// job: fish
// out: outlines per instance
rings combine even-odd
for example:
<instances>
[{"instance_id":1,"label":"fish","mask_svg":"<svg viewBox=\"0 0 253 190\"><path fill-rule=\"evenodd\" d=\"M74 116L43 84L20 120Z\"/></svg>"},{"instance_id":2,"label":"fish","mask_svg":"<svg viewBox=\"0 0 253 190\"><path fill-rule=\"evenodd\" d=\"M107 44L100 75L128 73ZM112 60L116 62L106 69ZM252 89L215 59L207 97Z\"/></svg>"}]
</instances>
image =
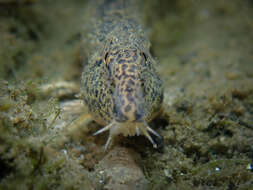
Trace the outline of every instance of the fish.
<instances>
[{"instance_id":1,"label":"fish","mask_svg":"<svg viewBox=\"0 0 253 190\"><path fill-rule=\"evenodd\" d=\"M92 1L87 11L91 12L88 35L84 36L84 45L83 49L87 49L88 59L85 63L81 78L81 97L88 108L93 120L104 127L95 132L94 136L109 130L109 136L104 147L107 149L115 137L119 135L127 136L144 135L152 144L155 149L157 145L150 134L161 137L157 132L150 127L148 123L155 118L161 113L164 94L163 83L156 69L157 65L156 61L152 56L150 52L150 43L146 30L142 24L143 22L140 9L140 3L132 0L127 1L121 0L102 0L98 1Z\"/></svg>"}]
</instances>

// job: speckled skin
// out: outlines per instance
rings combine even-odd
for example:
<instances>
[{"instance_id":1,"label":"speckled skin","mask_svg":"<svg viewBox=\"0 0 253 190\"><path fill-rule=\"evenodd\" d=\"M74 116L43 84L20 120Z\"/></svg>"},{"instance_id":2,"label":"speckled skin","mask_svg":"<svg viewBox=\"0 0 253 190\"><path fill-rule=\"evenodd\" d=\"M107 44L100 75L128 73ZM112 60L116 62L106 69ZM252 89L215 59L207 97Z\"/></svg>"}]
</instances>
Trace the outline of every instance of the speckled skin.
<instances>
[{"instance_id":1,"label":"speckled skin","mask_svg":"<svg viewBox=\"0 0 253 190\"><path fill-rule=\"evenodd\" d=\"M89 37L84 40L87 49L93 50L89 54L89 59L84 68L81 81L81 91L82 97L95 121L102 125L106 126L94 134L98 134L109 129L110 134L105 147L107 147L115 135L122 134L125 136L140 134L144 135L156 146L149 134L148 131L158 136L160 136L146 124L155 117L160 111L163 98L163 92L162 83L154 68L155 63L149 51L150 44L143 29L140 24L141 20L135 1L122 1L108 0L96 2L90 5L89 10L93 10L92 12Z\"/></svg>"}]
</instances>

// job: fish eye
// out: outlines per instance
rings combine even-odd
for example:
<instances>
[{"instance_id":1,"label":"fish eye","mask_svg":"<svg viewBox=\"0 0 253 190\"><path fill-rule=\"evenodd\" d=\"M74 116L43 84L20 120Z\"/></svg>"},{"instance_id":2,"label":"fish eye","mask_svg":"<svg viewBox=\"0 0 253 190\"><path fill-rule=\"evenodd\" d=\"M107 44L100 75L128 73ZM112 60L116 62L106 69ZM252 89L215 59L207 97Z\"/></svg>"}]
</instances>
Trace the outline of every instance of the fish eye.
<instances>
[{"instance_id":1,"label":"fish eye","mask_svg":"<svg viewBox=\"0 0 253 190\"><path fill-rule=\"evenodd\" d=\"M142 51L143 58L144 56L145 61L147 61L147 57L145 53L143 52Z\"/></svg>"},{"instance_id":2,"label":"fish eye","mask_svg":"<svg viewBox=\"0 0 253 190\"><path fill-rule=\"evenodd\" d=\"M108 51L105 55L104 60L106 62L108 55Z\"/></svg>"},{"instance_id":3,"label":"fish eye","mask_svg":"<svg viewBox=\"0 0 253 190\"><path fill-rule=\"evenodd\" d=\"M107 68L109 69L109 65L107 61L109 60L107 60L109 53L110 52L107 52L104 57L104 61Z\"/></svg>"}]
</instances>

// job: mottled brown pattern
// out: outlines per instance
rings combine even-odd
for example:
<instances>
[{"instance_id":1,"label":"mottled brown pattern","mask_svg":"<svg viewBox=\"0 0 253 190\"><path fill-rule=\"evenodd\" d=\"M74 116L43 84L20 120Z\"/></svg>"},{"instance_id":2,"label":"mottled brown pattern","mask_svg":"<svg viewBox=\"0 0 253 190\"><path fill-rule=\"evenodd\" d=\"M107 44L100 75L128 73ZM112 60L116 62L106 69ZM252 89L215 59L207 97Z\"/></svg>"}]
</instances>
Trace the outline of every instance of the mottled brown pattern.
<instances>
[{"instance_id":1,"label":"mottled brown pattern","mask_svg":"<svg viewBox=\"0 0 253 190\"><path fill-rule=\"evenodd\" d=\"M94 14L94 18L101 21L91 25L96 27L92 28L92 34L90 38L90 46L94 47L94 52L83 72L82 77L82 96L89 109L95 121L106 126L94 134L98 134L109 129L110 133L106 146L107 147L113 137L119 134L128 135L144 135L156 146L149 134L148 131L158 136L147 124L160 110L163 98L163 93L162 84L154 68L154 61L149 52L149 42L140 24L138 12L130 12L136 9L136 4L131 0L127 5L120 1L106 1L97 8L98 12Z\"/></svg>"}]
</instances>

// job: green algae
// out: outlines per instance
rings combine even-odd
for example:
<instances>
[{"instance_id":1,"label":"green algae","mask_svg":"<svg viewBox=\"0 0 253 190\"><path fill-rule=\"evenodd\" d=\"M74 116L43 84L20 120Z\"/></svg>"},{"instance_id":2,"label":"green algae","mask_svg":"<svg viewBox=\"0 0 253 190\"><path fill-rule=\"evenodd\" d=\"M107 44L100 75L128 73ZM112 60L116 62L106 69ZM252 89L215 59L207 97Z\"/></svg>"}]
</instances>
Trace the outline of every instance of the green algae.
<instances>
[{"instance_id":1,"label":"green algae","mask_svg":"<svg viewBox=\"0 0 253 190\"><path fill-rule=\"evenodd\" d=\"M24 84L15 85L15 89L12 85L5 83L6 88L5 92L1 96L4 102L12 101L12 104L6 108L1 110L0 115L1 119L0 128L0 152L1 180L0 189L25 189L29 188L42 189L50 189L56 187L60 189L65 188L75 188L80 189L81 186L86 185L87 189L89 189L89 180L86 171L69 158L61 151L59 153L51 148L48 139L51 139L54 135L49 132L48 127L52 126L54 119L47 125L46 120L52 114L56 117L59 115L56 100L49 99L46 106L40 105L43 103L39 97L35 97L36 101L28 101L28 97L31 92ZM69 176L67 174L70 169L72 174L76 172L81 172L80 174L76 174L78 177L74 180ZM65 187L62 183L61 180L66 182ZM63 177L58 177L63 175Z\"/></svg>"}]
</instances>

